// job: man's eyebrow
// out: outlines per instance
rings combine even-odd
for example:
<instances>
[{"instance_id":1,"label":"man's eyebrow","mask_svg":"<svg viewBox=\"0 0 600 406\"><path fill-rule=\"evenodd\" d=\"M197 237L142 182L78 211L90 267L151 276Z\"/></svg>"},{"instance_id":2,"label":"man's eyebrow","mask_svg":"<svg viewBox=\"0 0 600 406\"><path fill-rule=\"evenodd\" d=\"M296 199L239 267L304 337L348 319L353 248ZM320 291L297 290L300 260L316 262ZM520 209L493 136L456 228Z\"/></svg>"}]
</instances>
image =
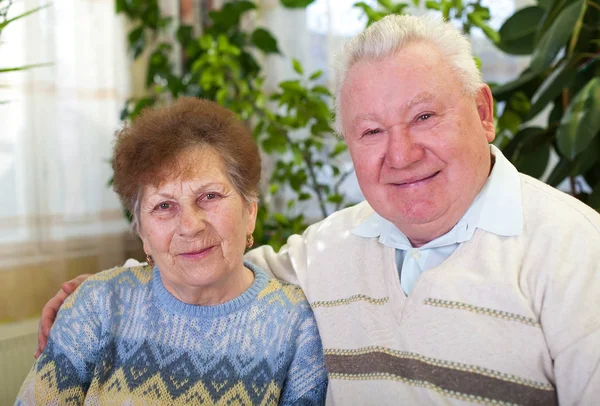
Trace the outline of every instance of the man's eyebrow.
<instances>
[{"instance_id":1,"label":"man's eyebrow","mask_svg":"<svg viewBox=\"0 0 600 406\"><path fill-rule=\"evenodd\" d=\"M415 96L415 97L408 101L407 106L407 107L411 107L418 104L428 102L437 99L437 95L433 93L429 92L425 91L427 92L422 92Z\"/></svg>"},{"instance_id":2,"label":"man's eyebrow","mask_svg":"<svg viewBox=\"0 0 600 406\"><path fill-rule=\"evenodd\" d=\"M371 114L358 114L352 121L352 125L356 124L360 121L366 120L377 121L378 118L377 115Z\"/></svg>"},{"instance_id":3,"label":"man's eyebrow","mask_svg":"<svg viewBox=\"0 0 600 406\"><path fill-rule=\"evenodd\" d=\"M433 100L437 99L437 94L430 92L426 91L418 94L407 102L404 108L410 108L416 105L423 103L429 102ZM364 120L371 121L378 121L379 117L375 114L358 114L352 121L352 125L356 125L359 122Z\"/></svg>"}]
</instances>

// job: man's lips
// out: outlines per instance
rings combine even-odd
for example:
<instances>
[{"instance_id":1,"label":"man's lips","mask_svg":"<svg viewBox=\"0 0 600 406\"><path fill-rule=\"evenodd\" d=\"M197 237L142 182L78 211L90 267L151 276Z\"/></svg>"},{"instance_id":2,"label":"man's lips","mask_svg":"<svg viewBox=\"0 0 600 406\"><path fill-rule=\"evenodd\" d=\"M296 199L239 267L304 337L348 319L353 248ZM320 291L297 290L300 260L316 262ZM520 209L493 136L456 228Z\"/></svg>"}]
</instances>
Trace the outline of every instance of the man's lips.
<instances>
[{"instance_id":1,"label":"man's lips","mask_svg":"<svg viewBox=\"0 0 600 406\"><path fill-rule=\"evenodd\" d=\"M396 186L408 187L426 182L432 179L438 175L441 171L439 171L427 176L422 176L413 177L406 179L403 180L399 182L389 182L392 184Z\"/></svg>"},{"instance_id":2,"label":"man's lips","mask_svg":"<svg viewBox=\"0 0 600 406\"><path fill-rule=\"evenodd\" d=\"M178 254L178 256L180 256L186 259L199 259L204 257L210 254L216 247L216 245L214 245L209 247L200 249L201 250L196 250L185 252Z\"/></svg>"}]
</instances>

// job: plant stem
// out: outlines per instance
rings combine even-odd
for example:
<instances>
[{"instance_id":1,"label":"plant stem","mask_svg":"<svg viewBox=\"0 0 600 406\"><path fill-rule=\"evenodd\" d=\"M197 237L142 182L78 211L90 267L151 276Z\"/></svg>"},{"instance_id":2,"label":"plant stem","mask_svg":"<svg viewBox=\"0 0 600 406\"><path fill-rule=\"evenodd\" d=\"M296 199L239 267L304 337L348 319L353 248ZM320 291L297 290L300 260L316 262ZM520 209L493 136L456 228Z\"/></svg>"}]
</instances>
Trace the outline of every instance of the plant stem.
<instances>
[{"instance_id":1,"label":"plant stem","mask_svg":"<svg viewBox=\"0 0 600 406\"><path fill-rule=\"evenodd\" d=\"M572 193L571 192L572 196L577 197L578 195L577 191L576 190L576 185L575 178L571 175L569 176L571 189Z\"/></svg>"},{"instance_id":2,"label":"plant stem","mask_svg":"<svg viewBox=\"0 0 600 406\"><path fill-rule=\"evenodd\" d=\"M567 109L570 103L570 98L569 89L563 89L562 92L562 96L563 110ZM571 188L571 195L576 197L577 193L575 184L575 180L573 176L569 175L570 184Z\"/></svg>"},{"instance_id":3,"label":"plant stem","mask_svg":"<svg viewBox=\"0 0 600 406\"><path fill-rule=\"evenodd\" d=\"M308 169L309 175L311 182L311 186L317 195L318 200L320 209L323 217L327 217L328 213L325 205L325 201L320 188L318 184L314 167L310 153L307 149L302 152L302 155ZM291 141L286 133L287 140L291 143Z\"/></svg>"},{"instance_id":4,"label":"plant stem","mask_svg":"<svg viewBox=\"0 0 600 406\"><path fill-rule=\"evenodd\" d=\"M342 183L346 180L348 176L354 172L354 168L352 168L343 174L342 174L334 186L334 192L335 194L339 194L339 189ZM335 207L336 212L337 211L341 208L341 203L337 203Z\"/></svg>"},{"instance_id":5,"label":"plant stem","mask_svg":"<svg viewBox=\"0 0 600 406\"><path fill-rule=\"evenodd\" d=\"M568 54L567 52L569 58L572 56L579 38L583 24L583 22L587 8L587 4L588 3L584 2L580 12L580 14L575 24L569 45L568 50Z\"/></svg>"},{"instance_id":6,"label":"plant stem","mask_svg":"<svg viewBox=\"0 0 600 406\"><path fill-rule=\"evenodd\" d=\"M592 7L598 9L596 10L600 10L600 5L590 0L590 1L587 2L588 5Z\"/></svg>"}]
</instances>

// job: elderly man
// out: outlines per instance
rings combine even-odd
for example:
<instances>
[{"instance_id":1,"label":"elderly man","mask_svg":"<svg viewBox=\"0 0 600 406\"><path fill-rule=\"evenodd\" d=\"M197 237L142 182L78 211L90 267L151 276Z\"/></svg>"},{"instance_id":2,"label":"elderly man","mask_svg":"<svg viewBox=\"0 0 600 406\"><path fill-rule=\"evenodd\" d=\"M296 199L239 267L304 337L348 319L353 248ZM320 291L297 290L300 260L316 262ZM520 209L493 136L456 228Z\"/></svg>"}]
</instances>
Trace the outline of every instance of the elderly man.
<instances>
[{"instance_id":1,"label":"elderly man","mask_svg":"<svg viewBox=\"0 0 600 406\"><path fill-rule=\"evenodd\" d=\"M339 67L337 97L337 128L346 140L366 202L341 211L308 228L303 235L294 235L278 253L265 246L248 253L248 258L281 279L302 286L314 310L325 350L329 379L328 402L341 405L452 404L595 404L600 396L600 215L575 199L517 171L490 142L494 139L493 99L489 87L482 82L466 39L452 26L429 17L389 16L374 24L347 44ZM44 333L65 293L61 292L45 307Z\"/></svg>"}]
</instances>

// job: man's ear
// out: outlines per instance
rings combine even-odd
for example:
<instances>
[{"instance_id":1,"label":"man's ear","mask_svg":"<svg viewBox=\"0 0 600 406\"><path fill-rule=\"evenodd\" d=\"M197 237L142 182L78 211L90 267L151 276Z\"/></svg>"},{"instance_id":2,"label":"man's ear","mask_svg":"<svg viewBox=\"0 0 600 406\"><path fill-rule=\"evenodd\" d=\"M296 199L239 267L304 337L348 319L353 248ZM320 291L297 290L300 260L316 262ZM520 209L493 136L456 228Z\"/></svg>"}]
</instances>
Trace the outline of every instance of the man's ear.
<instances>
[{"instance_id":1,"label":"man's ear","mask_svg":"<svg viewBox=\"0 0 600 406\"><path fill-rule=\"evenodd\" d=\"M491 90L487 84L484 84L477 93L476 98L477 110L488 142L492 142L495 138L494 107L494 102Z\"/></svg>"}]
</instances>

